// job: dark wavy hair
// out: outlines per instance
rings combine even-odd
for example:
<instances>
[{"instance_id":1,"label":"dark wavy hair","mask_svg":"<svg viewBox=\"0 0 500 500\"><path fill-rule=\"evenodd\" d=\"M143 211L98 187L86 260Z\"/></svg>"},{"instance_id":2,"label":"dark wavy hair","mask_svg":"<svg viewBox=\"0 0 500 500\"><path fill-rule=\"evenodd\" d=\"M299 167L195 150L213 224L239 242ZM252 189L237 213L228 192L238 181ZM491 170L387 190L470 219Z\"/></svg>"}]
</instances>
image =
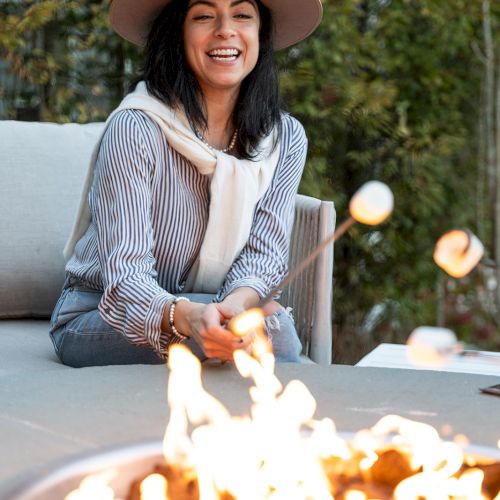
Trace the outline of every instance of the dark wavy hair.
<instances>
[{"instance_id":1,"label":"dark wavy hair","mask_svg":"<svg viewBox=\"0 0 500 500\"><path fill-rule=\"evenodd\" d=\"M192 126L201 131L207 131L207 120L202 93L196 78L186 62L183 43L183 27L188 9L188 0L172 0L164 8L152 24L145 48L145 57L142 76L150 93L172 108L182 106ZM259 57L255 67L247 76L242 83L232 118L233 125L238 132L234 152L239 158L252 159L258 152L258 145L261 139L269 134L274 126L280 127L280 117L281 103L278 80L278 70L274 55L273 38L273 24L270 12L259 0L255 0L260 14Z\"/></svg>"}]
</instances>

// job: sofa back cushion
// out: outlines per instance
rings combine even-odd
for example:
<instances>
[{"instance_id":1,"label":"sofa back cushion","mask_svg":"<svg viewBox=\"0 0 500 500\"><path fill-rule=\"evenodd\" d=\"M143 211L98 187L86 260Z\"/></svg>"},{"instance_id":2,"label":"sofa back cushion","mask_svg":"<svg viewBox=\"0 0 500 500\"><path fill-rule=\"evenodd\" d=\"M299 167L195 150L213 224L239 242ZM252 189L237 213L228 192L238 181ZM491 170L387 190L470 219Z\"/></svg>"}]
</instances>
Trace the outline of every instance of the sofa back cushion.
<instances>
[{"instance_id":1,"label":"sofa back cushion","mask_svg":"<svg viewBox=\"0 0 500 500\"><path fill-rule=\"evenodd\" d=\"M64 262L62 251L71 229L76 213L91 153L103 129L103 124L63 124L10 121L0 121L0 318L37 317L48 317L60 293L64 278Z\"/></svg>"}]
</instances>

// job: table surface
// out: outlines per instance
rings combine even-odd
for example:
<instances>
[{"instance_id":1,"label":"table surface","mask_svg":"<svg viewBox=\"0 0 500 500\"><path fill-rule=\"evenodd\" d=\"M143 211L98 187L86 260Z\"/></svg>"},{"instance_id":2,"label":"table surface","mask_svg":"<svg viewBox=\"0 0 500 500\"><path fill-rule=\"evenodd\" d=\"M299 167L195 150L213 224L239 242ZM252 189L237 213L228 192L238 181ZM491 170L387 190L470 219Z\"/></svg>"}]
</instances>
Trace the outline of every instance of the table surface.
<instances>
[{"instance_id":1,"label":"table surface","mask_svg":"<svg viewBox=\"0 0 500 500\"><path fill-rule=\"evenodd\" d=\"M48 371L39 375L21 374L0 378L0 500L9 499L9 493L27 479L39 476L59 465L84 454L104 448L162 438L168 416L166 401L167 370L165 366L116 366ZM500 382L497 376L365 367L282 364L277 366L277 375L284 384L293 379L303 380L317 401L316 417L332 417L339 431L355 431L372 425L385 414L395 414L432 424L439 430L447 426L456 434L466 434L474 444L496 447L500 436L500 397L480 393L479 388ZM241 378L231 363L223 366L206 366L203 371L203 382L208 391L223 402L234 416L247 414L249 409L248 381Z\"/></svg>"},{"instance_id":2,"label":"table surface","mask_svg":"<svg viewBox=\"0 0 500 500\"><path fill-rule=\"evenodd\" d=\"M408 349L406 345L382 343L359 361L356 366L365 367L398 368L403 369L426 370L443 371L461 373L469 373L485 375L493 375L500 376L500 352L474 351L466 351L467 355L454 355L449 357L444 365L431 367L417 366L410 361L408 357Z\"/></svg>"}]
</instances>

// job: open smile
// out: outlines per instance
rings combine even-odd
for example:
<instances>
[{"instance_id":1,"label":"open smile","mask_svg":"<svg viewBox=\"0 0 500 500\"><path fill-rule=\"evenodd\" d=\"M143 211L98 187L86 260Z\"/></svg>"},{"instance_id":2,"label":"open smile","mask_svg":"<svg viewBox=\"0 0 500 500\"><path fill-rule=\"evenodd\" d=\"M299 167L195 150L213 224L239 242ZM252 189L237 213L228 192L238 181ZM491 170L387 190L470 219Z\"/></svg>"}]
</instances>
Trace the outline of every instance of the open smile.
<instances>
[{"instance_id":1,"label":"open smile","mask_svg":"<svg viewBox=\"0 0 500 500\"><path fill-rule=\"evenodd\" d=\"M220 62L231 62L236 60L241 55L241 51L237 49L233 48L226 48L222 49L215 49L206 53L212 60Z\"/></svg>"}]
</instances>

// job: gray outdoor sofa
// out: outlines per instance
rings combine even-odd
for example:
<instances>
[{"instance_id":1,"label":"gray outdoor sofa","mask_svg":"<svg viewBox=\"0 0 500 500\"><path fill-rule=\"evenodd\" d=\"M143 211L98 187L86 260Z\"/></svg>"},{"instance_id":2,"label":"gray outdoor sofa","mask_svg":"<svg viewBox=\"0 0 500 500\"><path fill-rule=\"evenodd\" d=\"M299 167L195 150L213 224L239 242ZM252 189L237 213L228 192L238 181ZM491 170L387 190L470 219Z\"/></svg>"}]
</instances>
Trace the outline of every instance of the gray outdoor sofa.
<instances>
[{"instance_id":1,"label":"gray outdoor sofa","mask_svg":"<svg viewBox=\"0 0 500 500\"><path fill-rule=\"evenodd\" d=\"M158 373L158 367L110 367L75 369L63 366L55 356L48 333L49 316L59 295L64 278L64 262L62 251L76 213L91 151L102 128L102 124L59 124L0 121L0 170L2 178L0 185L0 363L0 442L4 450L12 450L13 461L0 463L0 481L9 475L9 467L38 451L38 440L45 449L44 457L50 457L50 448L55 442L61 451L61 436L54 440L49 439L56 423L66 414L66 405L72 405L72 396L92 384L99 388L95 399L107 402L107 416L113 415L113 398L119 397L118 387L130 376L135 380ZM333 248L329 249L313 266L301 275L283 294L284 301L294 309L298 328L304 345L304 355L321 364L330 364L332 347L331 318ZM297 195L296 218L292 243L291 266L304 256L335 227L335 215L333 203ZM29 416L44 411L48 427L38 433L34 432L41 423L33 424ZM86 407L92 420L100 414L99 405L90 401ZM27 441L33 432L33 446L22 450L16 449L17 443Z\"/></svg>"}]
</instances>

